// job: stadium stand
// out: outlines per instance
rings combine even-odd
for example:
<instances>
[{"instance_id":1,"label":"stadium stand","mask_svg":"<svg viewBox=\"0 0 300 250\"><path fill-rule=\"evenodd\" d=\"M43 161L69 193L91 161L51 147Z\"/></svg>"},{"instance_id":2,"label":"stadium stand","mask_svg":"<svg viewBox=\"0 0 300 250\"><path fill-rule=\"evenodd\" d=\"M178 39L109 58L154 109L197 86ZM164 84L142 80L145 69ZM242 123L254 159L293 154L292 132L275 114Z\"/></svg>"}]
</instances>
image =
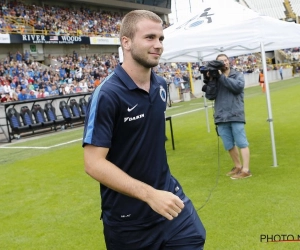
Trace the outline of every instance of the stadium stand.
<instances>
[{"instance_id":1,"label":"stadium stand","mask_svg":"<svg viewBox=\"0 0 300 250\"><path fill-rule=\"evenodd\" d=\"M2 1L2 7L1 11L3 16L1 23L0 32L14 34L30 34L53 35L91 36L112 37L117 37L119 32L120 25L122 17L131 9L135 9L139 8L152 10L154 5L156 10L161 14L166 14L170 12L170 5L169 1L148 1L143 4L135 4L127 1L126 5L117 1L106 3L109 1L88 1L83 5L82 1L72 1L72 3L65 1L55 1L39 3L28 1Z\"/></svg>"}]
</instances>

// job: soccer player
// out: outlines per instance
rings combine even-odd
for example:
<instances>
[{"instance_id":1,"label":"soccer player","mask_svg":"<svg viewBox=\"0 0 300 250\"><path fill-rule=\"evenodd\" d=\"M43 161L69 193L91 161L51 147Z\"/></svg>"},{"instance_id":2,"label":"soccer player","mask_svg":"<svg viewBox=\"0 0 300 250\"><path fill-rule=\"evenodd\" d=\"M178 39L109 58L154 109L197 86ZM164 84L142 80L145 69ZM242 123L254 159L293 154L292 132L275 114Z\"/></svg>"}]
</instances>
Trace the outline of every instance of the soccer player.
<instances>
[{"instance_id":1,"label":"soccer player","mask_svg":"<svg viewBox=\"0 0 300 250\"><path fill-rule=\"evenodd\" d=\"M171 175L167 160L165 149L165 134L166 80L152 72L152 68L158 65L160 57L163 51L163 32L162 19L152 12L143 10L136 10L127 14L123 19L120 32L120 40L124 55L124 62L117 67L92 94L88 104L83 141L85 170L89 175L100 183L102 216L104 227L104 233L107 250L139 249L148 250L168 249L187 250L202 249L205 241L205 230L200 219L189 198L185 196L181 186L175 178Z\"/></svg>"}]
</instances>

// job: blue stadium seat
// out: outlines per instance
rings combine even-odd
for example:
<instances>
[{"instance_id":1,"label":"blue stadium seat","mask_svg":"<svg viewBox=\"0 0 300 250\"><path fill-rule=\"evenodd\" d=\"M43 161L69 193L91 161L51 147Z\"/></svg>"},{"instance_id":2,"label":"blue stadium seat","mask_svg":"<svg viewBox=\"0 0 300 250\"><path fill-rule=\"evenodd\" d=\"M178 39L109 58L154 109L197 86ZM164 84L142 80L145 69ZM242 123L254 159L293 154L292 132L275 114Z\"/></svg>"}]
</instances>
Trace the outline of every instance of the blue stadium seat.
<instances>
[{"instance_id":1,"label":"blue stadium seat","mask_svg":"<svg viewBox=\"0 0 300 250\"><path fill-rule=\"evenodd\" d=\"M61 113L67 124L70 124L71 128L72 127L74 122L81 120L81 118L80 116L76 116L72 115L70 106L66 103L66 101L62 100L64 101L60 101L59 106Z\"/></svg>"},{"instance_id":2,"label":"blue stadium seat","mask_svg":"<svg viewBox=\"0 0 300 250\"><path fill-rule=\"evenodd\" d=\"M74 118L75 117L80 117L83 121L85 118L85 114L82 113L80 109L80 107L78 103L75 99L71 99L70 102L70 107Z\"/></svg>"},{"instance_id":3,"label":"blue stadium seat","mask_svg":"<svg viewBox=\"0 0 300 250\"><path fill-rule=\"evenodd\" d=\"M33 115L31 111L28 107L29 106L22 106L20 110L20 115L23 121L23 124L26 125L27 125L32 128L33 132L37 129L42 127L42 123L38 122L35 122L33 118Z\"/></svg>"},{"instance_id":4,"label":"blue stadium seat","mask_svg":"<svg viewBox=\"0 0 300 250\"><path fill-rule=\"evenodd\" d=\"M51 103L49 102L50 103L46 103L44 107L44 112L45 110L46 116L48 121L52 121L54 123L54 127L56 131L57 130L57 126L61 126L59 127L64 128L65 126L65 119L60 119L56 116L56 112L55 109Z\"/></svg>"},{"instance_id":5,"label":"blue stadium seat","mask_svg":"<svg viewBox=\"0 0 300 250\"><path fill-rule=\"evenodd\" d=\"M79 106L81 110L81 114L84 115L86 115L87 107L87 100L86 102L85 98L80 98L79 101Z\"/></svg>"},{"instance_id":6,"label":"blue stadium seat","mask_svg":"<svg viewBox=\"0 0 300 250\"><path fill-rule=\"evenodd\" d=\"M15 136L13 135L17 135L17 137L19 137L21 133L31 131L31 129L29 125L26 125L22 124L20 117L20 115L16 110L15 108L9 108L7 111L6 116L7 114L7 119L8 119L11 130L10 135Z\"/></svg>"},{"instance_id":7,"label":"blue stadium seat","mask_svg":"<svg viewBox=\"0 0 300 250\"><path fill-rule=\"evenodd\" d=\"M45 113L42 107L38 104L34 104L32 108L32 112L35 118L35 120L37 123L41 123L43 127L50 127L52 128L54 124L54 121L51 120L49 121L48 122L45 116Z\"/></svg>"}]
</instances>

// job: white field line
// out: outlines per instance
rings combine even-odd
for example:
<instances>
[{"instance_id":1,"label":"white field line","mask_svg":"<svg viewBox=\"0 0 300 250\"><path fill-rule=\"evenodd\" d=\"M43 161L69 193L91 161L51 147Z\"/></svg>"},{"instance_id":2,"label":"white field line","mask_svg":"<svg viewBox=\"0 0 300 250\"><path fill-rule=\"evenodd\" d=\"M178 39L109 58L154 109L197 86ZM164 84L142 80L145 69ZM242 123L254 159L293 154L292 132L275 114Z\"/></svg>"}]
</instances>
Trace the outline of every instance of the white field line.
<instances>
[{"instance_id":1,"label":"white field line","mask_svg":"<svg viewBox=\"0 0 300 250\"><path fill-rule=\"evenodd\" d=\"M22 147L14 146L16 147L12 146L8 145L0 146L0 149L42 149L46 150L48 149L57 147L69 144L82 140L82 138L81 138L79 139L78 139L70 141L64 143L56 144L51 146L45 147L32 147L20 146ZM200 108L185 112L179 113L171 116L174 117L175 117L183 115L205 109L205 107L201 108ZM212 105L207 106L210 107L212 107Z\"/></svg>"},{"instance_id":2,"label":"white field line","mask_svg":"<svg viewBox=\"0 0 300 250\"><path fill-rule=\"evenodd\" d=\"M183 105L178 105L180 106L172 106L167 108L167 110L174 109L181 107Z\"/></svg>"},{"instance_id":3,"label":"white field line","mask_svg":"<svg viewBox=\"0 0 300 250\"><path fill-rule=\"evenodd\" d=\"M195 112L200 110L204 110L206 108L205 107L201 108L200 108L185 112L179 113L171 116L174 117L179 116L190 113ZM209 108L213 106L211 105L210 105L206 107L208 107Z\"/></svg>"},{"instance_id":4,"label":"white field line","mask_svg":"<svg viewBox=\"0 0 300 250\"><path fill-rule=\"evenodd\" d=\"M48 149L61 146L75 142L83 140L81 139L83 138L79 139L78 139L70 141L63 143L57 144L47 147L27 147L23 146L21 147L15 146L17 147L11 146L1 146L0 149Z\"/></svg>"}]
</instances>

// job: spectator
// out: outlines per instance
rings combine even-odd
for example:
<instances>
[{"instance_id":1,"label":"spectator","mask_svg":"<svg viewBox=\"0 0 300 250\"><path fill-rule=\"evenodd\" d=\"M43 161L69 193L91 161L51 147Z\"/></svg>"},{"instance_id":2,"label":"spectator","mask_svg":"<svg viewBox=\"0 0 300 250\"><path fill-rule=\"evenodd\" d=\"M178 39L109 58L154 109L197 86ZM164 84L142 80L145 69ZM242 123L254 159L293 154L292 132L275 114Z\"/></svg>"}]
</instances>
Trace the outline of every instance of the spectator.
<instances>
[{"instance_id":1,"label":"spectator","mask_svg":"<svg viewBox=\"0 0 300 250\"><path fill-rule=\"evenodd\" d=\"M28 99L36 99L37 97L35 93L35 91L31 90L28 96Z\"/></svg>"},{"instance_id":2,"label":"spectator","mask_svg":"<svg viewBox=\"0 0 300 250\"><path fill-rule=\"evenodd\" d=\"M16 56L16 60L17 62L21 62L22 60L22 54L18 51L17 50Z\"/></svg>"},{"instance_id":3,"label":"spectator","mask_svg":"<svg viewBox=\"0 0 300 250\"><path fill-rule=\"evenodd\" d=\"M45 90L44 88L40 88L37 95L37 98L45 98L46 97Z\"/></svg>"},{"instance_id":4,"label":"spectator","mask_svg":"<svg viewBox=\"0 0 300 250\"><path fill-rule=\"evenodd\" d=\"M93 92L94 91L94 87L90 81L88 84L88 92Z\"/></svg>"},{"instance_id":5,"label":"spectator","mask_svg":"<svg viewBox=\"0 0 300 250\"><path fill-rule=\"evenodd\" d=\"M18 94L18 100L20 101L29 99L28 98L28 94L26 92L26 88L22 88L24 89L21 89L21 93Z\"/></svg>"},{"instance_id":6,"label":"spectator","mask_svg":"<svg viewBox=\"0 0 300 250\"><path fill-rule=\"evenodd\" d=\"M18 101L18 99L19 101L18 96L16 92L12 92L12 95L11 100L14 101Z\"/></svg>"},{"instance_id":7,"label":"spectator","mask_svg":"<svg viewBox=\"0 0 300 250\"><path fill-rule=\"evenodd\" d=\"M76 92L76 91L73 84L71 84L70 87L69 94L75 94Z\"/></svg>"},{"instance_id":8,"label":"spectator","mask_svg":"<svg viewBox=\"0 0 300 250\"><path fill-rule=\"evenodd\" d=\"M84 79L79 82L79 86L82 90L82 92L88 92L88 90L87 77L84 78Z\"/></svg>"},{"instance_id":9,"label":"spectator","mask_svg":"<svg viewBox=\"0 0 300 250\"><path fill-rule=\"evenodd\" d=\"M180 74L178 73L176 73L174 79L173 78L173 82L175 86L175 87L180 88L181 88L181 84L183 81L183 79L182 79Z\"/></svg>"},{"instance_id":10,"label":"spectator","mask_svg":"<svg viewBox=\"0 0 300 250\"><path fill-rule=\"evenodd\" d=\"M101 83L100 80L100 76L98 76L94 82L93 84L94 88L97 88L100 84Z\"/></svg>"},{"instance_id":11,"label":"spectator","mask_svg":"<svg viewBox=\"0 0 300 250\"><path fill-rule=\"evenodd\" d=\"M49 96L55 96L59 95L59 92L56 85L54 84L49 85L51 86L51 89L49 93Z\"/></svg>"},{"instance_id":12,"label":"spectator","mask_svg":"<svg viewBox=\"0 0 300 250\"><path fill-rule=\"evenodd\" d=\"M9 81L4 81L3 91L6 93L11 93L12 91L12 89L10 85Z\"/></svg>"},{"instance_id":13,"label":"spectator","mask_svg":"<svg viewBox=\"0 0 300 250\"><path fill-rule=\"evenodd\" d=\"M10 98L10 93L6 92L8 93L4 93L4 95L2 95L2 97L0 101L1 103L13 101L12 100L11 96Z\"/></svg>"},{"instance_id":14,"label":"spectator","mask_svg":"<svg viewBox=\"0 0 300 250\"><path fill-rule=\"evenodd\" d=\"M4 86L0 83L0 95L5 94L3 93L8 92L6 91L5 90Z\"/></svg>"},{"instance_id":15,"label":"spectator","mask_svg":"<svg viewBox=\"0 0 300 250\"><path fill-rule=\"evenodd\" d=\"M59 95L64 95L68 94L69 88L66 88L67 84L63 83L65 84L62 84L59 88Z\"/></svg>"}]
</instances>

